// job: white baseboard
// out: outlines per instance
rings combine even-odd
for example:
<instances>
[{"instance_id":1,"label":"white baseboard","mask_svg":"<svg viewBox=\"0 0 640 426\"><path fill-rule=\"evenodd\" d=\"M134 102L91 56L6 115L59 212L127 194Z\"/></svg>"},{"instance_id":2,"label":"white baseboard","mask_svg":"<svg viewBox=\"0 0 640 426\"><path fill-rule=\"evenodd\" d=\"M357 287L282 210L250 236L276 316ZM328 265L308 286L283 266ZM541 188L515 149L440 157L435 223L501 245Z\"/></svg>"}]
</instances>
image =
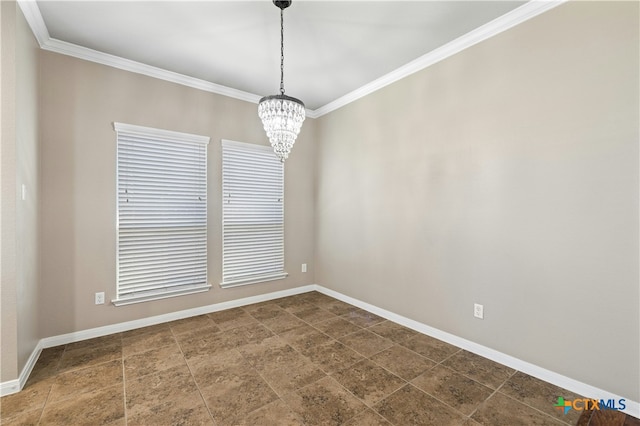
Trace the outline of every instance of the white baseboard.
<instances>
[{"instance_id":1,"label":"white baseboard","mask_svg":"<svg viewBox=\"0 0 640 426\"><path fill-rule=\"evenodd\" d=\"M316 285L315 290L324 294L353 305L424 334L438 339L527 374L575 393L589 398L609 400L625 399L626 408L623 412L640 419L640 403L602 389L589 385L519 359L487 347L410 319L327 288Z\"/></svg>"},{"instance_id":2,"label":"white baseboard","mask_svg":"<svg viewBox=\"0 0 640 426\"><path fill-rule=\"evenodd\" d=\"M19 392L24 387L39 357L42 350L42 339L36 345L29 357L18 378L10 381L0 383L0 397Z\"/></svg>"},{"instance_id":3,"label":"white baseboard","mask_svg":"<svg viewBox=\"0 0 640 426\"><path fill-rule=\"evenodd\" d=\"M0 396L4 396L19 392L23 388L37 361L43 348L48 348L81 341L125 331L204 314L233 308L308 292L315 290L315 284L300 287L229 301L181 311L115 324L41 339L37 344L17 379L0 382Z\"/></svg>"},{"instance_id":4,"label":"white baseboard","mask_svg":"<svg viewBox=\"0 0 640 426\"><path fill-rule=\"evenodd\" d=\"M81 331L45 338L41 340L43 348L53 347L126 331L190 317L219 311L280 298L307 292L315 290L316 285L309 285L300 287L239 299L214 304L145 318Z\"/></svg>"},{"instance_id":5,"label":"white baseboard","mask_svg":"<svg viewBox=\"0 0 640 426\"><path fill-rule=\"evenodd\" d=\"M26 382L39 356L42 349L71 343L171 321L271 300L312 291L316 291L366 310L384 318L484 357L583 396L596 399L611 399L618 400L622 398L626 399L626 409L622 411L640 419L640 403L573 379L454 335L413 320L316 284L264 294L151 317L41 339L29 358L18 379L0 383L0 397L20 391Z\"/></svg>"}]
</instances>

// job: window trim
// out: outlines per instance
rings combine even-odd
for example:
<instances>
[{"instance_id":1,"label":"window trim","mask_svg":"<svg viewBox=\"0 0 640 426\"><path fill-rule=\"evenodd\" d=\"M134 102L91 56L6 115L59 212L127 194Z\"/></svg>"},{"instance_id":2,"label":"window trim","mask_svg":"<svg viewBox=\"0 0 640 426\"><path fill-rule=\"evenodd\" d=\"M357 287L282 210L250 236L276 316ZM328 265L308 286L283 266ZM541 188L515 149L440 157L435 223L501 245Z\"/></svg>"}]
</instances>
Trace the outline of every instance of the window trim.
<instances>
[{"instance_id":1,"label":"window trim","mask_svg":"<svg viewBox=\"0 0 640 426\"><path fill-rule=\"evenodd\" d=\"M163 290L159 290L154 293L141 294L136 296L121 298L119 283L120 267L120 218L119 195L120 161L116 156L116 189L115 193L116 203L116 219L115 223L116 235L116 297L110 301L116 306L123 306L132 304L209 291L212 287L208 278L208 260L205 260L205 283L189 288L174 288L168 287ZM120 141L120 134L150 138L156 141L164 142L187 143L204 145L205 165L204 176L205 188L207 184L207 147L211 137L186 133L115 122L113 122L113 127L116 133L116 153L118 152ZM208 255L207 241L208 225L207 203L205 201L205 255Z\"/></svg>"}]
</instances>

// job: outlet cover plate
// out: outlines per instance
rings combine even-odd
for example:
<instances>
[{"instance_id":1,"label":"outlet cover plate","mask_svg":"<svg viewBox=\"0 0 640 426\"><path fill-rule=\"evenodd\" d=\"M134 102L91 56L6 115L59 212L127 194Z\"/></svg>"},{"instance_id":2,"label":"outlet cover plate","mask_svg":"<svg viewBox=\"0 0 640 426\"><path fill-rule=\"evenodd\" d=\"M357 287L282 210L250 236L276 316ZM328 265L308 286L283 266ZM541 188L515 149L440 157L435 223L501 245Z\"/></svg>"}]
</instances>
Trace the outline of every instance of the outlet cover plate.
<instances>
[{"instance_id":1,"label":"outlet cover plate","mask_svg":"<svg viewBox=\"0 0 640 426\"><path fill-rule=\"evenodd\" d=\"M474 317L481 319L483 319L483 305L479 304L475 303L477 304L474 304Z\"/></svg>"}]
</instances>

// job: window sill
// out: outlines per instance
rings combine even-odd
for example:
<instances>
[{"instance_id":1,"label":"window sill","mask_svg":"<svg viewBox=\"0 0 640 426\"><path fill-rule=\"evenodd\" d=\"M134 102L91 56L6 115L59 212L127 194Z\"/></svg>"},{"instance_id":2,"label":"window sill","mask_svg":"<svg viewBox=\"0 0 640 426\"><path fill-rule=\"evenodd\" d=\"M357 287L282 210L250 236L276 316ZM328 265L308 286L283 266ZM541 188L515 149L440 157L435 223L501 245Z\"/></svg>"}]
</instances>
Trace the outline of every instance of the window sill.
<instances>
[{"instance_id":1,"label":"window sill","mask_svg":"<svg viewBox=\"0 0 640 426\"><path fill-rule=\"evenodd\" d=\"M240 279L230 280L224 281L219 284L223 289L230 288L247 285L283 279L287 277L289 273L283 272L280 273L248 277Z\"/></svg>"},{"instance_id":2,"label":"window sill","mask_svg":"<svg viewBox=\"0 0 640 426\"><path fill-rule=\"evenodd\" d=\"M183 289L173 290L165 291L167 292L133 296L121 299L115 299L111 302L116 306L124 306L132 304L145 302L192 294L204 292L210 290L212 286L209 284Z\"/></svg>"}]
</instances>

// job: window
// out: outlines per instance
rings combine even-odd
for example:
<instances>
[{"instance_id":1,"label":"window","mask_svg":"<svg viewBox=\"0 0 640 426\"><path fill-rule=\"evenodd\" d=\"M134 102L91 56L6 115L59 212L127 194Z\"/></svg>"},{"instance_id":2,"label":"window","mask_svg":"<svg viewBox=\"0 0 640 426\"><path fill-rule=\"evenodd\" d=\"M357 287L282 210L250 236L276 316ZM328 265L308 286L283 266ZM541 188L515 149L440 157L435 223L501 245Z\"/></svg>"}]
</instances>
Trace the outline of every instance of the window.
<instances>
[{"instance_id":1,"label":"window","mask_svg":"<svg viewBox=\"0 0 640 426\"><path fill-rule=\"evenodd\" d=\"M119 123L114 123L117 139L117 296L113 303L117 306L192 293L206 291L211 287L207 282L207 151L208 137L155 129Z\"/></svg>"},{"instance_id":2,"label":"window","mask_svg":"<svg viewBox=\"0 0 640 426\"><path fill-rule=\"evenodd\" d=\"M270 147L222 140L223 221L223 268L222 287L230 287L280 279L288 276L284 269L284 168Z\"/></svg>"}]
</instances>

